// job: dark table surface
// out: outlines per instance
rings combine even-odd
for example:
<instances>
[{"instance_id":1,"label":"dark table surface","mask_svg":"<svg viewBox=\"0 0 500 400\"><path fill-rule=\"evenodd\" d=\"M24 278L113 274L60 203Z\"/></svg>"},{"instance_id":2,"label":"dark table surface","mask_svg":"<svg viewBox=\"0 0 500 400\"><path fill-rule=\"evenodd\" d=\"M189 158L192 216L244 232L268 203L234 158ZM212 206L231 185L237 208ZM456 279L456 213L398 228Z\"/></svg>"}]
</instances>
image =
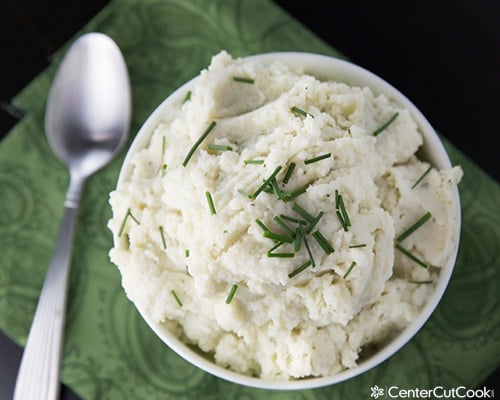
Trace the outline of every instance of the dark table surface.
<instances>
[{"instance_id":1,"label":"dark table surface","mask_svg":"<svg viewBox=\"0 0 500 400\"><path fill-rule=\"evenodd\" d=\"M325 1L319 0L298 1L293 0L276 0L276 2L319 36L354 62L381 76L402 91L427 117L433 126L496 180L500 180L499 146L500 84L500 2L496 0L431 0L382 1L354 0ZM0 52L1 56L0 115L0 139L4 136L22 115L10 105L10 100L42 70L48 65L51 55L69 39L109 1L103 0L42 0L2 0L0 4ZM22 350L0 332L0 400L11 398ZM499 393L500 374L498 370L483 384ZM65 400L79 398L64 386L60 397Z\"/></svg>"}]
</instances>

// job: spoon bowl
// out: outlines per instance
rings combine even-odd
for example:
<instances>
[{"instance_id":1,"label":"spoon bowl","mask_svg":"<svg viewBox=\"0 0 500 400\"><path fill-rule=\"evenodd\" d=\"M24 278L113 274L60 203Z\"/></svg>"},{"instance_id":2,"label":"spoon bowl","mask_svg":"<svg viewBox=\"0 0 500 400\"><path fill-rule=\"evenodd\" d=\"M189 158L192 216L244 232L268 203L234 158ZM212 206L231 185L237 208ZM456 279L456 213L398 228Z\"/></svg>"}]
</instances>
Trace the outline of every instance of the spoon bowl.
<instances>
[{"instance_id":1,"label":"spoon bowl","mask_svg":"<svg viewBox=\"0 0 500 400\"><path fill-rule=\"evenodd\" d=\"M71 252L75 220L80 199L86 179L113 159L120 150L128 137L131 111L131 93L126 64L118 47L110 37L99 33L90 33L82 36L69 48L56 73L47 101L45 120L45 128L48 141L55 154L69 168L70 182L64 205L64 212L55 248L47 272L20 366L14 393L14 399L57 399L60 386L59 382L60 362L62 350L66 296L71 258Z\"/></svg>"},{"instance_id":2,"label":"spoon bowl","mask_svg":"<svg viewBox=\"0 0 500 400\"><path fill-rule=\"evenodd\" d=\"M131 98L129 85L123 83L128 82L128 73L120 51L112 39L101 33L91 33L83 36L72 45L59 67L48 97L45 118L45 128L48 140L54 152L68 167L83 176L89 176L108 163L122 147L125 142L130 120Z\"/></svg>"}]
</instances>

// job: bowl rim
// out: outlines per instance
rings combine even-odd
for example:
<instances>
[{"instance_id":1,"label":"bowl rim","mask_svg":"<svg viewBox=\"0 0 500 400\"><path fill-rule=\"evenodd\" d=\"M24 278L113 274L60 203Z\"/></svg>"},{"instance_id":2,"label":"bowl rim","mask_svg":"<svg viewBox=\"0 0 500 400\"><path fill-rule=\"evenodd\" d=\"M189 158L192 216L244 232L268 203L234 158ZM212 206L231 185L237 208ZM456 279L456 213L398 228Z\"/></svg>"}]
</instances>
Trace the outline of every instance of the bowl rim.
<instances>
[{"instance_id":1,"label":"bowl rim","mask_svg":"<svg viewBox=\"0 0 500 400\"><path fill-rule=\"evenodd\" d=\"M342 382L359 375L377 366L387 360L406 345L426 323L441 301L452 274L458 253L461 227L461 209L458 188L454 188L454 196L456 201L457 237L454 249L446 265L442 267L434 291L416 318L380 350L354 367L332 376L307 378L295 380L273 380L244 375L218 365L204 357L184 343L165 327L153 321L144 311L134 304L140 315L159 338L172 350L190 363L210 374L230 382L261 389L282 390L297 390L317 388ZM289 66L302 66L305 73L310 74L320 79L326 79L344 82L352 86L369 86L375 94L383 94L410 111L424 139L421 149L431 163L440 169L450 169L452 165L443 143L434 129L426 118L412 102L396 88L379 76L360 66L345 60L326 55L304 52L270 52L241 57L241 59L269 64L278 60ZM133 167L131 161L134 154L147 145L155 129L162 119L167 108L174 104L181 103L186 93L201 77L197 75L175 90L162 101L147 118L139 130L128 150L121 167L117 183L117 189L125 182L130 175ZM113 238L115 245L118 239L115 234Z\"/></svg>"}]
</instances>

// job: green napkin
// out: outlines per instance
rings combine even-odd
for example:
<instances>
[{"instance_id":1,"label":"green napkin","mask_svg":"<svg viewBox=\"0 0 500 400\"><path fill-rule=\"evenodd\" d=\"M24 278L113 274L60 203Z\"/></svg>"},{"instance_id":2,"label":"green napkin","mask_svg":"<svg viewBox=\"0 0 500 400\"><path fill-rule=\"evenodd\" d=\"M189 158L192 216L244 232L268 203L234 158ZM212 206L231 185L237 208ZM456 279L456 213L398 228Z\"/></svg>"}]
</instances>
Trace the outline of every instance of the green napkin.
<instances>
[{"instance_id":1,"label":"green napkin","mask_svg":"<svg viewBox=\"0 0 500 400\"><path fill-rule=\"evenodd\" d=\"M113 241L106 225L109 218L108 194L114 187L123 156L89 180L79 213L70 283L62 374L62 380L84 399L298 399L369 398L371 386L397 386L401 388L466 387L475 388L500 362L499 336L500 232L500 187L453 146L447 143L453 163L462 165L466 175L460 185L463 215L462 241L457 265L449 287L439 307L422 331L396 355L375 369L349 381L329 387L301 392L276 392L251 389L226 382L207 374L188 364L165 346L145 324L122 290L118 270L109 262L107 253ZM268 0L114 0L87 25L83 31L101 31L113 37L122 50L128 65L133 88L133 111L132 134L136 132L151 111L176 88L207 66L212 56L224 48L237 57L271 51L305 51L341 56ZM46 70L15 98L16 105L26 111L26 115L0 145L0 329L21 345L25 342L59 225L68 178L66 170L54 157L46 142L43 126L45 100L54 71L52 66Z\"/></svg>"}]
</instances>

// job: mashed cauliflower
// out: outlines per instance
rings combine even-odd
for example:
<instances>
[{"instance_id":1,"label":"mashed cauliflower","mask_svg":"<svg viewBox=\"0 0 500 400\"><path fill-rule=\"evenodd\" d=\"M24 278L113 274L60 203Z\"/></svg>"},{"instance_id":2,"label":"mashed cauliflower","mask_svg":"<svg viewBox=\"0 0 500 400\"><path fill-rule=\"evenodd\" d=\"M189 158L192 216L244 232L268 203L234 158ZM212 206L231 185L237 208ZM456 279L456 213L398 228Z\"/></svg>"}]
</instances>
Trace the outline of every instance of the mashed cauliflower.
<instances>
[{"instance_id":1,"label":"mashed cauliflower","mask_svg":"<svg viewBox=\"0 0 500 400\"><path fill-rule=\"evenodd\" d=\"M278 62L268 65L237 59L224 52L215 56L182 103L168 111L146 147L133 154L131 175L110 196L113 216L109 223L116 242L109 255L119 269L127 296L153 320L176 332L184 342L196 345L219 365L249 375L282 380L313 376L330 376L357 364L362 349L383 344L416 317L433 290L440 269L452 254L457 240L454 191L462 173L460 167L439 171L417 158L416 153L424 141L409 111L364 87L352 87L340 82L322 81Z\"/></svg>"}]
</instances>

